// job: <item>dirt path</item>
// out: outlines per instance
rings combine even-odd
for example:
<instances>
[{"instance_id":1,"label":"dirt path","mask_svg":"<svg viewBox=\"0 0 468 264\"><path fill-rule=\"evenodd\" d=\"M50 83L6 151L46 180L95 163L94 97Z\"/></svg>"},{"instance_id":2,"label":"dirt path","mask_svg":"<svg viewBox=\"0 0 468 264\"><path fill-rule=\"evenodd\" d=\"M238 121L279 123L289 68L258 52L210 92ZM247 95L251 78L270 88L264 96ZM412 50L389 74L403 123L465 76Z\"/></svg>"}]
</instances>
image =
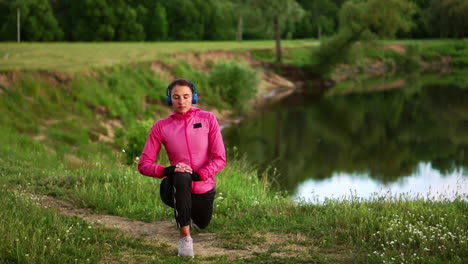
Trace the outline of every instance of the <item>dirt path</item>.
<instances>
[{"instance_id":1,"label":"dirt path","mask_svg":"<svg viewBox=\"0 0 468 264\"><path fill-rule=\"evenodd\" d=\"M54 209L59 213L63 215L73 216L77 216L89 222L100 224L107 228L117 229L126 233L132 236L144 238L144 239L158 242L168 244L175 255L177 251L178 233L175 222L169 221L160 221L149 223L116 216L95 214L85 209L75 208L71 202L56 199L49 196L44 196L39 199L42 205ZM200 257L217 256L226 256L230 258L240 259L250 257L255 253L265 252L272 246L284 245L287 238L278 235L266 234L266 242L260 246L254 246L250 247L246 250L232 250L221 247L222 242L216 238L214 233L202 233L198 234L193 234L195 254ZM306 250L297 248L300 251Z\"/></svg>"}]
</instances>

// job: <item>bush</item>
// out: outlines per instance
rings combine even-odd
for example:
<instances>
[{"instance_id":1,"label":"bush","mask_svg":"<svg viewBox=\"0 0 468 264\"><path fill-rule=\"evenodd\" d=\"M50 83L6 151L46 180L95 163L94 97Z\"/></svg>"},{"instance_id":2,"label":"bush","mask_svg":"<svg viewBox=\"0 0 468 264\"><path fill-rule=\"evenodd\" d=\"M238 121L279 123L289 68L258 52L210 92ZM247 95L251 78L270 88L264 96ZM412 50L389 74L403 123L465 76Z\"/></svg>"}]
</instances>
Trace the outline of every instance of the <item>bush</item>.
<instances>
[{"instance_id":1,"label":"bush","mask_svg":"<svg viewBox=\"0 0 468 264\"><path fill-rule=\"evenodd\" d=\"M184 61L178 61L177 66L175 70L176 76L180 76L191 81L196 85L199 96L199 102L208 105L212 106L216 108L223 108L222 101L219 100L216 93L212 89L209 84L208 78L205 73L198 71L186 62Z\"/></svg>"},{"instance_id":2,"label":"bush","mask_svg":"<svg viewBox=\"0 0 468 264\"><path fill-rule=\"evenodd\" d=\"M360 39L353 32L344 30L329 39L323 41L321 45L312 53L311 58L312 63L316 71L321 74L326 75L330 74L338 64L349 63L355 60L356 54L356 49L354 44Z\"/></svg>"},{"instance_id":3,"label":"bush","mask_svg":"<svg viewBox=\"0 0 468 264\"><path fill-rule=\"evenodd\" d=\"M125 136L127 142L126 146L124 150L125 158L127 164L130 165L134 163L141 153L151 128L154 122L153 120L146 120L144 121L136 122L132 124Z\"/></svg>"},{"instance_id":4,"label":"bush","mask_svg":"<svg viewBox=\"0 0 468 264\"><path fill-rule=\"evenodd\" d=\"M406 48L406 53L404 54L397 54L394 58L394 59L397 64L403 71L408 72L414 71L419 69L420 67L421 56L418 47L414 45L408 45Z\"/></svg>"},{"instance_id":5,"label":"bush","mask_svg":"<svg viewBox=\"0 0 468 264\"><path fill-rule=\"evenodd\" d=\"M257 87L259 80L256 71L245 65L234 62L220 62L214 66L214 67L210 74L209 81L211 86L215 91L221 97L223 101L227 102L234 111L240 112L244 112L248 110L248 106L247 102L254 97L257 91Z\"/></svg>"},{"instance_id":6,"label":"bush","mask_svg":"<svg viewBox=\"0 0 468 264\"><path fill-rule=\"evenodd\" d=\"M251 51L251 56L252 54L253 58L257 60L268 61L272 62L276 60L276 54L273 49L257 49Z\"/></svg>"},{"instance_id":7,"label":"bush","mask_svg":"<svg viewBox=\"0 0 468 264\"><path fill-rule=\"evenodd\" d=\"M442 56L450 56L452 59L452 65L458 68L462 68L468 65L468 40L464 39L465 40L459 40L452 42L436 45L431 46L423 49L422 57L424 61L429 61L440 60Z\"/></svg>"}]
</instances>

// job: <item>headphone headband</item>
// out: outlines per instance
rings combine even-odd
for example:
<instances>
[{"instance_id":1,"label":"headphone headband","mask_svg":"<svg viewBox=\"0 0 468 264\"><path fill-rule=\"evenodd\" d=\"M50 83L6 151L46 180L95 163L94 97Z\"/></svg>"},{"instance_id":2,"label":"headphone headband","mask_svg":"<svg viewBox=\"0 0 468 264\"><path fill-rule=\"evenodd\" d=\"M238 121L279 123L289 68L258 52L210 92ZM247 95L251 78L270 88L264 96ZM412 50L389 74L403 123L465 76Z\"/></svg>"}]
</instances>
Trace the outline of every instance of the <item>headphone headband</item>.
<instances>
[{"instance_id":1,"label":"headphone headband","mask_svg":"<svg viewBox=\"0 0 468 264\"><path fill-rule=\"evenodd\" d=\"M189 86L192 90L192 104L197 104L198 100L198 92L196 87L194 83L189 80L185 79L176 79L169 84L166 90L166 96L168 105L172 106L172 100L171 95L170 93L173 87L180 82L185 82L189 84Z\"/></svg>"}]
</instances>

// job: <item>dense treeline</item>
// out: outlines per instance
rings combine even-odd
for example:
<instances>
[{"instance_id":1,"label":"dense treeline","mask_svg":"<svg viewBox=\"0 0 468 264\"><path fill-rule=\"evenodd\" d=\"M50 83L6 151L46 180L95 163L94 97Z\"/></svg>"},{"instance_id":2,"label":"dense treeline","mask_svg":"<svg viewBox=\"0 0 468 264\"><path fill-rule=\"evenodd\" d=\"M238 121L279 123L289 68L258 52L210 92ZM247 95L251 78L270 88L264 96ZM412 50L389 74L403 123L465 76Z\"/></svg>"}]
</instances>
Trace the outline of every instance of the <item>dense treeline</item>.
<instances>
[{"instance_id":1,"label":"dense treeline","mask_svg":"<svg viewBox=\"0 0 468 264\"><path fill-rule=\"evenodd\" d=\"M0 0L0 40L13 41L17 39L17 14L20 9L21 39L25 41L150 41L173 40L208 40L259 39L272 38L279 23L282 38L313 38L337 33L339 25L339 9L348 1L362 2L362 0L292 0L288 1L274 0L174 0L168 1L156 0L20 0ZM417 11L410 17L414 25L410 31L396 33L399 38L428 38L449 37L462 38L468 36L468 15L468 0L409 0L417 6ZM282 16L279 20L274 8ZM295 7L289 10L286 5Z\"/></svg>"}]
</instances>

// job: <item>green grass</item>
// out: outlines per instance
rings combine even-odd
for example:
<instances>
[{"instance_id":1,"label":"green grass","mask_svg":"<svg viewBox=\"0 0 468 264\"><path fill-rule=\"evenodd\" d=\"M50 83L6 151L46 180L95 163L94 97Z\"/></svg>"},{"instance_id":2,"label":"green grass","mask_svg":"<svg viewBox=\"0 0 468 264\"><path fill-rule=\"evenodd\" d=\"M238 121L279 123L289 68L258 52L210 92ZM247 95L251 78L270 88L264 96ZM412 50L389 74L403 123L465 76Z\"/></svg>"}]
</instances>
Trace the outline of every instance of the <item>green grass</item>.
<instances>
[{"instance_id":1,"label":"green grass","mask_svg":"<svg viewBox=\"0 0 468 264\"><path fill-rule=\"evenodd\" d=\"M166 115L170 110L166 105L165 89L169 80L160 79L152 70L147 63L134 65L122 65L96 70L93 76L77 72L70 80L58 83L50 80L49 76L40 72L28 71L17 75L14 83L7 87L0 84L0 125L42 140L41 142L62 154L71 154L85 158L91 153L102 150L102 142L98 142L100 137L116 133L116 141L111 147L118 149L128 148L129 164L140 153L150 127L138 128L138 121L145 120L152 124L156 120ZM217 75L200 71L185 63L174 65L174 71L168 73L194 80L199 88L201 108L209 107L221 110L226 109L236 112L243 110L239 105L243 106L250 96L243 96L243 81L251 81L251 93L255 93L257 88L255 83L257 72L246 65L230 62L230 68L220 67L226 64L221 62L213 66L214 70L220 68ZM220 83L231 82L229 94L216 92ZM110 120L121 125L110 128L105 123ZM131 139L133 131L138 131L138 135ZM135 140L140 144L133 146ZM247 76L240 80L239 76Z\"/></svg>"},{"instance_id":2,"label":"green grass","mask_svg":"<svg viewBox=\"0 0 468 264\"><path fill-rule=\"evenodd\" d=\"M392 44L411 45L432 46L434 45L449 44L461 41L458 39L399 39L397 40L382 40L381 42L385 44Z\"/></svg>"},{"instance_id":3,"label":"green grass","mask_svg":"<svg viewBox=\"0 0 468 264\"><path fill-rule=\"evenodd\" d=\"M132 65L116 65L95 70L93 75L76 72L70 81L63 83L50 82L42 73L31 70L18 75L14 84L9 87L0 87L0 206L0 263L100 263L104 262L131 263L180 263L186 261L174 257L167 247L150 244L140 238L128 237L115 230L108 230L75 217L64 216L37 203L36 197L44 194L70 201L77 207L83 207L95 213L115 215L145 221L171 220L174 212L160 202L158 191L160 180L142 176L136 170L135 163L129 166L139 148L129 148L128 144L144 138L151 123L165 114L164 99L164 84L168 81L157 79L145 62ZM195 258L192 263L454 263L468 263L467 237L468 225L468 196L462 192L455 201L424 198L412 201L405 195L378 194L368 199L355 198L336 199L314 204L293 202L288 195L271 190L267 175L260 175L229 150L228 166L217 176L217 195L212 223L205 232L213 232L226 249L249 249L253 247L266 247L265 251L239 260L222 257ZM124 64L136 60L147 61L145 50L156 57L165 52L179 52L184 48L202 49L202 43L184 43L189 47L174 45L164 51L163 43L87 44L4 44L0 45L3 68L5 60L5 49L17 48L33 56L32 67L77 71L103 65L99 58L112 58L111 64ZM96 142L98 135L108 132L99 120L119 120L124 126L117 131L116 143ZM180 64L173 70L179 74L200 79L205 90L211 87L209 74L194 69L189 65ZM290 49L284 58L299 65L305 64L304 58L310 51L306 48ZM258 48L253 55L267 61L273 53L266 51L264 45L274 45L273 42L250 42ZM58 57L48 57L51 46L64 53ZM61 64L67 57L71 59L70 69ZM215 107L217 98L204 98ZM226 48L236 43L213 43ZM463 70L456 78L465 79ZM96 108L103 112L101 117L97 117ZM87 57L96 59L88 62L80 56ZM167 158L161 158L160 163L168 164ZM91 49L90 54L85 54L84 47ZM16 65L27 56L19 56ZM268 243L272 236L276 243ZM297 253L292 248L301 248Z\"/></svg>"},{"instance_id":4,"label":"green grass","mask_svg":"<svg viewBox=\"0 0 468 264\"><path fill-rule=\"evenodd\" d=\"M321 43L317 41L313 46L287 48L283 48L283 63L301 66L307 65L311 65L312 52L316 49L313 48L317 46ZM257 49L251 51L252 57L256 59L262 61L272 62L276 62L276 54L274 49Z\"/></svg>"},{"instance_id":5,"label":"green grass","mask_svg":"<svg viewBox=\"0 0 468 264\"><path fill-rule=\"evenodd\" d=\"M195 264L213 260L220 263L384 263L465 263L468 257L466 232L468 227L466 194L462 194L455 201L426 199L410 200L405 195L395 196L389 194L377 195L368 199L355 198L328 200L320 204L295 203L286 195L270 191L267 177L258 177L256 172L247 167L247 163L233 156L227 168L218 175L217 196L213 220L206 232L214 232L227 249L247 249L253 246L262 246L269 238L268 234L275 234L284 239L268 247L266 252L252 256L240 261L223 258L197 258ZM140 175L134 166L121 166L123 156L116 153L110 158L95 156L77 168L68 168L60 156L45 149L32 139L1 128L0 141L2 148L0 154L2 164L0 184L3 188L1 192L0 214L3 220L0 226L0 232L5 239L0 246L0 262L41 263L55 262L60 258L64 264L90 259L90 263L96 263L101 259L113 256L134 254L142 258L142 262L149 262L155 255L163 263L178 263L167 249L148 245L138 239L125 237L115 231L109 231L88 223L76 218L57 215L54 211L39 206L32 194L45 194L71 201L78 207L85 207L97 213L109 214L146 221L154 221L172 218L172 211L163 205L158 196L159 180ZM281 256L288 253L291 247L301 247L305 250L288 257ZM44 251L43 245L48 246L48 251Z\"/></svg>"},{"instance_id":6,"label":"green grass","mask_svg":"<svg viewBox=\"0 0 468 264\"><path fill-rule=\"evenodd\" d=\"M0 234L2 234L2 243L0 243L0 263L97 263L102 259L111 257L121 259L129 252L144 252L160 258L170 254L163 248L153 248L144 244L141 238L127 237L115 230L104 229L98 225L86 222L80 218L61 216L51 209L45 208L37 202L38 197L19 189L7 189L3 188L0 192L1 209L0 214L2 221L0 225Z\"/></svg>"},{"instance_id":7,"label":"green grass","mask_svg":"<svg viewBox=\"0 0 468 264\"><path fill-rule=\"evenodd\" d=\"M209 50L222 50L237 51L242 53L248 50L259 49L273 49L275 44L274 40L265 40L261 41L244 41L240 42L234 41L177 42L125 43L121 42L117 43L6 43L0 43L0 71L25 70L52 70L69 71L73 72L87 70L91 68L124 64L143 62L160 60L164 56L176 53L201 52ZM284 40L282 43L283 47L290 47L315 45L318 42L311 40Z\"/></svg>"},{"instance_id":8,"label":"green grass","mask_svg":"<svg viewBox=\"0 0 468 264\"><path fill-rule=\"evenodd\" d=\"M255 58L272 62L276 59L274 51L275 45L274 40L264 40L260 41L225 41L185 42L143 42L137 43L133 42L79 43L0 43L0 71L37 70L54 70L70 72L78 72L110 66L162 60L166 59L168 55L177 53L202 52L210 50L220 50L235 51L241 53L251 50ZM284 50L284 62L299 65L311 65L310 47L317 47L321 41L304 39L306 40L282 40L282 46ZM386 44L415 45L423 49L427 47L450 45L462 41L449 39L433 39L429 40L388 40L379 42Z\"/></svg>"}]
</instances>

